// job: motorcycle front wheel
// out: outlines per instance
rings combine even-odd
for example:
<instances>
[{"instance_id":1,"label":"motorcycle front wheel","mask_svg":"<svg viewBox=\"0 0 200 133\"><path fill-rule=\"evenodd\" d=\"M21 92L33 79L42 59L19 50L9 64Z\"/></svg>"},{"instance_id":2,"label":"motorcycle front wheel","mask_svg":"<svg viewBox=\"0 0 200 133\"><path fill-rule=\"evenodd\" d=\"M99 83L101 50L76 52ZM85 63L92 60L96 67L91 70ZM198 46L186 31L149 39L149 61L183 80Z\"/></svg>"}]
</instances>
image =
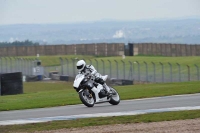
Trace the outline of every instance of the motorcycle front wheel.
<instances>
[{"instance_id":1,"label":"motorcycle front wheel","mask_svg":"<svg viewBox=\"0 0 200 133\"><path fill-rule=\"evenodd\" d=\"M88 107L93 107L95 102L93 97L86 88L85 90L84 90L80 92L79 93L79 97L83 104Z\"/></svg>"},{"instance_id":2,"label":"motorcycle front wheel","mask_svg":"<svg viewBox=\"0 0 200 133\"><path fill-rule=\"evenodd\" d=\"M110 87L111 90L113 94L112 95L110 99L109 103L113 105L118 105L120 102L120 97L118 93L114 88Z\"/></svg>"}]
</instances>

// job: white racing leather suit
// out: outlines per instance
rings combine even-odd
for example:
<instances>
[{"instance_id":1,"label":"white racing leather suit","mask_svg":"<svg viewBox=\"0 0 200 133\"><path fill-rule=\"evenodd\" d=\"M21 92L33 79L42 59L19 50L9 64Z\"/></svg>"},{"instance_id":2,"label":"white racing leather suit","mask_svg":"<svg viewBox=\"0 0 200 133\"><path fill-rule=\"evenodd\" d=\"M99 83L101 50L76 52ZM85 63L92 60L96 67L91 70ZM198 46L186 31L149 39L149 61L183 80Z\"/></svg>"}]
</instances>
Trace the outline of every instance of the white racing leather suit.
<instances>
[{"instance_id":1,"label":"white racing leather suit","mask_svg":"<svg viewBox=\"0 0 200 133\"><path fill-rule=\"evenodd\" d=\"M102 75L99 73L97 71L94 67L93 65L86 65L84 69L80 72L78 73L84 74L89 73L95 77L95 82L99 83L99 84L103 85L103 87L107 90L105 91L110 92L110 89L106 84L102 78Z\"/></svg>"}]
</instances>

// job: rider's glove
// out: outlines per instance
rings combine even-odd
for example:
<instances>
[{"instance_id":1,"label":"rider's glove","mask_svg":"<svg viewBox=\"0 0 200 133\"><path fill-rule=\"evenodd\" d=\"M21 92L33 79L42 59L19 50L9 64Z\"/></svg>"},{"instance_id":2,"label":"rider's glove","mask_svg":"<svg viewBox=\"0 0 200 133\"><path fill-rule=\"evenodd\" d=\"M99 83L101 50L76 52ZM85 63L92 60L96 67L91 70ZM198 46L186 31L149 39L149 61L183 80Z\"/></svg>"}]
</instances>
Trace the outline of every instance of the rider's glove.
<instances>
[{"instance_id":1,"label":"rider's glove","mask_svg":"<svg viewBox=\"0 0 200 133\"><path fill-rule=\"evenodd\" d=\"M74 89L78 92L79 91L78 88L74 87Z\"/></svg>"},{"instance_id":2,"label":"rider's glove","mask_svg":"<svg viewBox=\"0 0 200 133\"><path fill-rule=\"evenodd\" d=\"M95 76L93 75L91 75L91 79L94 80L95 80Z\"/></svg>"}]
</instances>

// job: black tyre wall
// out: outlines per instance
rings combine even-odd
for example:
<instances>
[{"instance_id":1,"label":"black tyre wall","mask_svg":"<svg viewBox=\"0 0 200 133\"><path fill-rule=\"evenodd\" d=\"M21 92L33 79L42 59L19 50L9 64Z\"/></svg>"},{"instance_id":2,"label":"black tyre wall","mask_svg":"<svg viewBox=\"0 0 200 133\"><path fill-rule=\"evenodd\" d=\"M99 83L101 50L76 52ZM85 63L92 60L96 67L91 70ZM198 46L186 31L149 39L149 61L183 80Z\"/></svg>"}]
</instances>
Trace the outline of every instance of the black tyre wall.
<instances>
[{"instance_id":1,"label":"black tyre wall","mask_svg":"<svg viewBox=\"0 0 200 133\"><path fill-rule=\"evenodd\" d=\"M6 95L21 94L23 93L23 88L22 73L20 72L17 72L13 73L8 73L0 74L0 93L1 91L0 95Z\"/></svg>"}]
</instances>

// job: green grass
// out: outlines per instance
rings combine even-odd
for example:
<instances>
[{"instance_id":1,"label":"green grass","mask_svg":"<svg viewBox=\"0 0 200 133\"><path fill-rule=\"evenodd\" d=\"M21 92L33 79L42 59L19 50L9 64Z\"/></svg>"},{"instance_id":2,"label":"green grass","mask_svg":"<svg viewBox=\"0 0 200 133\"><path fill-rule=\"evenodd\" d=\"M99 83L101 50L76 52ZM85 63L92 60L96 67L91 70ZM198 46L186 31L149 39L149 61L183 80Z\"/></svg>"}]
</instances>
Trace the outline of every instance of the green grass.
<instances>
[{"instance_id":1,"label":"green grass","mask_svg":"<svg viewBox=\"0 0 200 133\"><path fill-rule=\"evenodd\" d=\"M184 82L180 83L176 83L152 84L132 85L134 86L121 86L116 88L119 88L120 95L122 99L126 99L143 98L153 97L162 96L177 95L182 94L186 94L199 93L200 91L200 82Z\"/></svg>"},{"instance_id":2,"label":"green grass","mask_svg":"<svg viewBox=\"0 0 200 133\"><path fill-rule=\"evenodd\" d=\"M48 130L53 130L67 128L87 127L88 126L106 125L119 124L123 124L138 123L145 122L143 123L156 122L165 121L180 120L189 119L200 118L200 110L195 110L191 111L181 111L175 112L155 113L141 115L131 116L107 117L91 118L84 119L80 119L65 121L55 121L43 123L30 124L22 125L16 125L4 126L0 126L0 131L5 133L8 132L30 132Z\"/></svg>"},{"instance_id":3,"label":"green grass","mask_svg":"<svg viewBox=\"0 0 200 133\"><path fill-rule=\"evenodd\" d=\"M24 83L24 94L14 95L1 96L0 99L0 110L15 110L20 109L39 108L57 106L61 106L65 105L81 103L78 100L78 96L73 89L72 83L62 82L50 82L46 83L42 82L27 82L29 83Z\"/></svg>"},{"instance_id":4,"label":"green grass","mask_svg":"<svg viewBox=\"0 0 200 133\"><path fill-rule=\"evenodd\" d=\"M52 107L57 106L62 106L76 104L81 104L81 102L76 91L73 89L72 84L71 82L26 82L28 83L24 83L24 94L14 95L1 96L0 99L0 111L15 110L25 109L36 108ZM154 84L145 84L126 86L117 86L115 87L119 93L122 100L129 99L143 98L160 96L164 96L181 94L185 94L200 93L200 82L184 82L182 83L176 83Z\"/></svg>"}]
</instances>

